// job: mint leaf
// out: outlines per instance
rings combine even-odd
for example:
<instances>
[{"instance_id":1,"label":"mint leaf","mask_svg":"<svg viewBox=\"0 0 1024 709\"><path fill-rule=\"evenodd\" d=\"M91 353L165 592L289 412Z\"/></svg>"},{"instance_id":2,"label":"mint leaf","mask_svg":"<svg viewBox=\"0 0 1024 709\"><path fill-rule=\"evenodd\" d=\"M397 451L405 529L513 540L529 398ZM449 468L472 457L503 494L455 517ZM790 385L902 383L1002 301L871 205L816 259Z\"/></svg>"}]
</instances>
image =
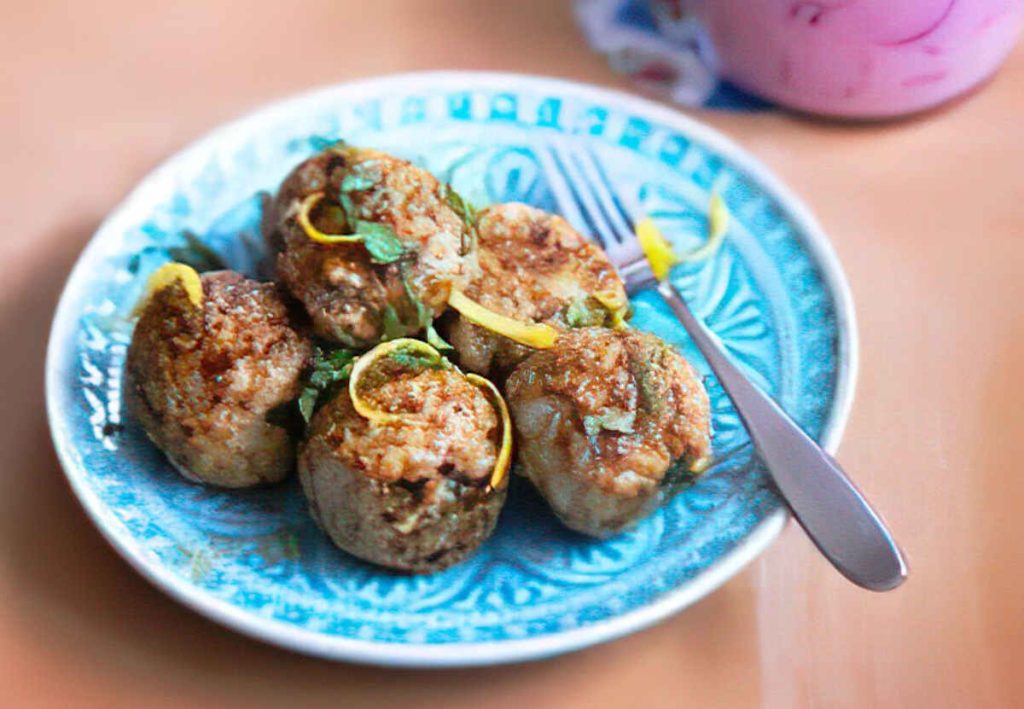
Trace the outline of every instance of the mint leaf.
<instances>
[{"instance_id":1,"label":"mint leaf","mask_svg":"<svg viewBox=\"0 0 1024 709\"><path fill-rule=\"evenodd\" d=\"M413 290L410 281L410 275L408 265L404 263L399 265L402 276L402 283L407 299L412 306L415 312L415 320L412 324L413 329L417 331L427 326L432 322L433 316L432 310L427 307Z\"/></svg>"},{"instance_id":2,"label":"mint leaf","mask_svg":"<svg viewBox=\"0 0 1024 709\"><path fill-rule=\"evenodd\" d=\"M297 401L298 411L307 425L322 398L330 398L336 391L338 385L348 381L356 355L349 350L339 349L328 351L316 347L314 351L314 360L312 369L307 378L306 383Z\"/></svg>"},{"instance_id":3,"label":"mint leaf","mask_svg":"<svg viewBox=\"0 0 1024 709\"><path fill-rule=\"evenodd\" d=\"M426 342L443 354L453 352L454 348L439 335L431 321L426 324Z\"/></svg>"},{"instance_id":4,"label":"mint leaf","mask_svg":"<svg viewBox=\"0 0 1024 709\"><path fill-rule=\"evenodd\" d=\"M442 358L417 352L397 351L389 355L388 359L406 369L417 371L424 369L444 369L449 366L446 360Z\"/></svg>"},{"instance_id":5,"label":"mint leaf","mask_svg":"<svg viewBox=\"0 0 1024 709\"><path fill-rule=\"evenodd\" d=\"M318 152L321 152L333 148L345 148L347 145L346 141L342 139L334 139L321 136L310 136L307 141L309 146Z\"/></svg>"},{"instance_id":6,"label":"mint leaf","mask_svg":"<svg viewBox=\"0 0 1024 709\"><path fill-rule=\"evenodd\" d=\"M465 255L473 251L477 238L478 212L474 206L463 198L448 182L441 186L440 194L449 206L462 220L465 226L462 233L462 239L460 255Z\"/></svg>"},{"instance_id":7,"label":"mint leaf","mask_svg":"<svg viewBox=\"0 0 1024 709\"><path fill-rule=\"evenodd\" d=\"M348 192L341 191L339 197L339 204L347 219L351 219L355 212L354 205Z\"/></svg>"},{"instance_id":8,"label":"mint leaf","mask_svg":"<svg viewBox=\"0 0 1024 709\"><path fill-rule=\"evenodd\" d=\"M345 193L356 191L361 191L369 189L375 185L374 180L362 175L352 173L348 173L343 179L340 185L340 192Z\"/></svg>"},{"instance_id":9,"label":"mint leaf","mask_svg":"<svg viewBox=\"0 0 1024 709\"><path fill-rule=\"evenodd\" d=\"M312 417L321 391L315 387L305 387L301 393L297 404L301 415L307 426Z\"/></svg>"},{"instance_id":10,"label":"mint leaf","mask_svg":"<svg viewBox=\"0 0 1024 709\"><path fill-rule=\"evenodd\" d=\"M383 264L392 263L400 259L405 253L405 247L399 239L392 228L385 224L360 220L355 220L355 233L362 237L362 241L374 262Z\"/></svg>"},{"instance_id":11,"label":"mint leaf","mask_svg":"<svg viewBox=\"0 0 1024 709\"><path fill-rule=\"evenodd\" d=\"M351 360L343 364L336 364L326 363L316 368L310 376L308 382L313 386L322 390L335 383L342 381L347 380L351 370Z\"/></svg>"},{"instance_id":12,"label":"mint leaf","mask_svg":"<svg viewBox=\"0 0 1024 709\"><path fill-rule=\"evenodd\" d=\"M572 328L595 326L601 326L605 324L607 310L599 304L594 304L589 297L575 299L564 312L567 325Z\"/></svg>"},{"instance_id":13,"label":"mint leaf","mask_svg":"<svg viewBox=\"0 0 1024 709\"><path fill-rule=\"evenodd\" d=\"M342 367L354 361L356 356L353 352L343 349L336 349L324 356L321 351L320 365L333 368Z\"/></svg>"},{"instance_id":14,"label":"mint leaf","mask_svg":"<svg viewBox=\"0 0 1024 709\"><path fill-rule=\"evenodd\" d=\"M383 340L387 341L404 337L407 333L407 329L394 306L388 303L382 312L381 319L381 324L383 332Z\"/></svg>"},{"instance_id":15,"label":"mint leaf","mask_svg":"<svg viewBox=\"0 0 1024 709\"><path fill-rule=\"evenodd\" d=\"M402 320L397 309L391 304L386 305L382 313L383 340L390 340L416 333L422 330L426 330L426 341L437 350L444 352L450 352L454 349L439 335L433 325L433 311L425 305L415 292L410 284L410 277L406 263L401 263L399 267L402 274L402 282L408 303L412 306L414 314L411 321Z\"/></svg>"},{"instance_id":16,"label":"mint leaf","mask_svg":"<svg viewBox=\"0 0 1024 709\"><path fill-rule=\"evenodd\" d=\"M591 436L597 435L603 430L624 433L633 433L636 414L635 412L616 409L608 409L602 414L585 416L583 422L586 433Z\"/></svg>"},{"instance_id":17,"label":"mint leaf","mask_svg":"<svg viewBox=\"0 0 1024 709\"><path fill-rule=\"evenodd\" d=\"M313 365L307 374L305 383L298 398L275 407L266 416L267 423L285 428L292 437L301 438L321 400L330 398L336 393L339 384L346 382L350 376L355 357L353 352L343 349L336 349L325 352L321 347L315 347Z\"/></svg>"},{"instance_id":18,"label":"mint leaf","mask_svg":"<svg viewBox=\"0 0 1024 709\"><path fill-rule=\"evenodd\" d=\"M182 235L185 241L185 246L171 247L166 249L172 260L188 265L199 273L227 269L226 264L218 253L201 241L199 237L191 231L185 230Z\"/></svg>"},{"instance_id":19,"label":"mint leaf","mask_svg":"<svg viewBox=\"0 0 1024 709\"><path fill-rule=\"evenodd\" d=\"M690 470L690 461L684 456L673 462L665 473L660 485L669 495L673 495L689 487L696 481L699 476Z\"/></svg>"},{"instance_id":20,"label":"mint leaf","mask_svg":"<svg viewBox=\"0 0 1024 709\"><path fill-rule=\"evenodd\" d=\"M665 359L673 350L672 346L660 341L658 347L643 361L635 362L631 368L633 378L636 384L638 392L638 404L641 410L659 415L664 412L666 405L663 378L657 374L665 368Z\"/></svg>"},{"instance_id":21,"label":"mint leaf","mask_svg":"<svg viewBox=\"0 0 1024 709\"><path fill-rule=\"evenodd\" d=\"M467 201L452 187L450 183L445 183L440 190L442 198L447 202L449 206L463 221L469 228L475 228L477 223L477 211L475 207Z\"/></svg>"}]
</instances>

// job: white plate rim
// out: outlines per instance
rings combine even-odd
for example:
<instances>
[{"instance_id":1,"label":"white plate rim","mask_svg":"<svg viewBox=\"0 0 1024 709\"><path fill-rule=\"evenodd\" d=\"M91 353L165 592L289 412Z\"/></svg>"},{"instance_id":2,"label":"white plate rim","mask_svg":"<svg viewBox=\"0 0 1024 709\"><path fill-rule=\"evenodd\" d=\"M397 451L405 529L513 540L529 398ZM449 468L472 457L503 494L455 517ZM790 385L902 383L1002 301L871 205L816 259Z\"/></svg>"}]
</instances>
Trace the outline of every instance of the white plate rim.
<instances>
[{"instance_id":1,"label":"white plate rim","mask_svg":"<svg viewBox=\"0 0 1024 709\"><path fill-rule=\"evenodd\" d=\"M762 520L745 539L697 577L669 591L642 608L586 626L532 638L486 642L431 644L382 643L320 634L251 613L209 595L147 557L144 552L110 528L102 501L87 487L58 422L61 352L55 344L66 342L76 325L70 291L86 274L84 266L101 241L96 237L123 219L123 213L144 195L150 185L195 153L206 151L245 123L270 120L274 113L289 111L295 104L326 99L337 92L355 98L389 88L456 87L467 90L526 84L535 89L556 92L565 91L639 112L698 140L748 173L764 191L773 196L799 228L801 243L819 267L821 278L833 299L838 329L837 374L835 394L820 437L825 450L836 452L852 407L859 365L859 343L852 293L833 247L810 209L761 162L723 133L658 102L621 91L558 78L503 72L465 71L422 71L378 76L317 88L259 107L219 127L175 153L144 178L105 219L78 258L64 286L49 334L45 368L47 415L56 452L72 490L101 534L133 568L164 592L192 610L252 638L300 652L329 659L393 667L422 668L470 667L541 659L601 643L647 628L683 609L717 589L760 555L783 530L790 515L783 506Z\"/></svg>"}]
</instances>

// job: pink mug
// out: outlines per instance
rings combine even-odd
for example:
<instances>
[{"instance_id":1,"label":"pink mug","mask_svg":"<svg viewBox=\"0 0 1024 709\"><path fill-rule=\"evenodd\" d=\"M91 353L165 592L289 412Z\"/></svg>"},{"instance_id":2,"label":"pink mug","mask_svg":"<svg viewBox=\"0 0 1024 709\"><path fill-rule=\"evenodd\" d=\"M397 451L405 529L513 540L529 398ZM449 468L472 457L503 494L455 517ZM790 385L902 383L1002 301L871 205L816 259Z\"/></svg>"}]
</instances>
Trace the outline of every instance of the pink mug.
<instances>
[{"instance_id":1,"label":"pink mug","mask_svg":"<svg viewBox=\"0 0 1024 709\"><path fill-rule=\"evenodd\" d=\"M800 110L824 115L870 118L897 116L930 108L967 91L991 75L1010 52L1024 23L1024 0L696 0L649 0L660 33L682 46L698 46L693 32L706 33L715 70L723 77L758 96Z\"/></svg>"}]
</instances>

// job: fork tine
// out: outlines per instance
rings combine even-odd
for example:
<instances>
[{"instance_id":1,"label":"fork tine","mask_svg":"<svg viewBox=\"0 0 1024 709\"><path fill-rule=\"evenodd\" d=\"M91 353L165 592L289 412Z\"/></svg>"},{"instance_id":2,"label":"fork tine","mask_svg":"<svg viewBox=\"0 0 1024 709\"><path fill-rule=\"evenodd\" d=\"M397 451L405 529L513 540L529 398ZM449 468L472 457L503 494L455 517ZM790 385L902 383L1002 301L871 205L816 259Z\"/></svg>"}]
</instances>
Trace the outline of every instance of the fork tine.
<instances>
[{"instance_id":1,"label":"fork tine","mask_svg":"<svg viewBox=\"0 0 1024 709\"><path fill-rule=\"evenodd\" d=\"M584 232L589 231L587 221L581 213L577 201L566 177L562 170L558 165L553 155L547 147L540 147L535 152L545 176L546 182L553 195L558 210L566 220L576 228ZM594 236L600 243L600 235Z\"/></svg>"},{"instance_id":2,"label":"fork tine","mask_svg":"<svg viewBox=\"0 0 1024 709\"><path fill-rule=\"evenodd\" d=\"M654 278L647 260L629 230L630 238L623 243L614 241L609 231L601 230L594 223L579 191L572 188L571 179L584 186L587 182L577 172L567 173L563 167L565 159L560 160L551 144L538 145L535 152L558 210L566 220L583 233L589 233L591 237L607 254L625 282L627 293L634 293L654 283ZM629 210L623 207L622 200L615 200L615 209L622 220L628 223L632 221ZM603 183L607 185L606 175Z\"/></svg>"},{"instance_id":3,"label":"fork tine","mask_svg":"<svg viewBox=\"0 0 1024 709\"><path fill-rule=\"evenodd\" d=\"M570 150L570 155L586 176L580 184L583 188L589 188L590 193L601 209L606 223L610 225L613 241L604 244L605 251L625 283L627 293L634 293L657 283L650 265L635 236L633 225L634 221L633 215L642 213L637 200L628 192L621 192L613 187L607 174L597 157L590 150Z\"/></svg>"},{"instance_id":4,"label":"fork tine","mask_svg":"<svg viewBox=\"0 0 1024 709\"><path fill-rule=\"evenodd\" d=\"M611 185L604 170L594 154L590 151L581 149L574 152L575 159L587 178L587 183L592 190L619 244L629 241L632 237L632 218L625 209L618 197L616 191Z\"/></svg>"},{"instance_id":5,"label":"fork tine","mask_svg":"<svg viewBox=\"0 0 1024 709\"><path fill-rule=\"evenodd\" d=\"M607 248L614 245L618 242L618 238L598 204L598 200L591 187L588 180L579 170L572 159L571 153L561 141L552 141L552 156L562 170L567 179L567 183L574 195L581 214L603 247Z\"/></svg>"}]
</instances>

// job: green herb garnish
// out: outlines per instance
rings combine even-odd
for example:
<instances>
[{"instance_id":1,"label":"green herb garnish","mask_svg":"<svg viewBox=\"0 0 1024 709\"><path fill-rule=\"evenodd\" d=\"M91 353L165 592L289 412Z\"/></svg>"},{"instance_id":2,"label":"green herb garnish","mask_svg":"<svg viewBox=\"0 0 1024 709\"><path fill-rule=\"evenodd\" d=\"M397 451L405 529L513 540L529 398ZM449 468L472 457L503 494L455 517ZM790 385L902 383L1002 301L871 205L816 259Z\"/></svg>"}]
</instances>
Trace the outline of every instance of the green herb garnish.
<instances>
[{"instance_id":1,"label":"green herb garnish","mask_svg":"<svg viewBox=\"0 0 1024 709\"><path fill-rule=\"evenodd\" d=\"M462 197L448 182L441 186L440 192L442 197L453 211L460 217L464 224L462 236L462 255L469 253L473 248L477 238L478 210L469 202Z\"/></svg>"},{"instance_id":2,"label":"green herb garnish","mask_svg":"<svg viewBox=\"0 0 1024 709\"><path fill-rule=\"evenodd\" d=\"M182 233L186 244L182 246L168 248L167 250L172 260L189 266L199 273L227 269L226 264L220 255L206 244L194 233L186 230Z\"/></svg>"},{"instance_id":3,"label":"green herb garnish","mask_svg":"<svg viewBox=\"0 0 1024 709\"><path fill-rule=\"evenodd\" d=\"M404 320L392 304L387 304L381 314L382 339L386 341L397 339L424 330L427 343L443 353L451 352L455 349L441 337L434 326L434 315L432 310L424 304L412 288L408 271L408 264L402 263L400 267L402 275L402 282L406 298L412 309L413 315L412 320Z\"/></svg>"},{"instance_id":4,"label":"green herb garnish","mask_svg":"<svg viewBox=\"0 0 1024 709\"><path fill-rule=\"evenodd\" d=\"M343 139L334 139L321 136L310 136L307 141L310 147L319 152L334 148L342 149L348 146L347 142Z\"/></svg>"},{"instance_id":5,"label":"green herb garnish","mask_svg":"<svg viewBox=\"0 0 1024 709\"><path fill-rule=\"evenodd\" d=\"M356 355L349 350L339 349L327 352L317 346L314 350L314 361L312 369L297 401L298 410L303 420L308 424L321 399L329 398L336 393L337 387L348 381Z\"/></svg>"},{"instance_id":6,"label":"green herb garnish","mask_svg":"<svg viewBox=\"0 0 1024 709\"><path fill-rule=\"evenodd\" d=\"M349 366L355 358L355 354L345 349L340 349L325 353L318 347L315 352L313 369L309 379L309 384L320 389L324 389L335 383L346 381L350 372L348 370Z\"/></svg>"},{"instance_id":7,"label":"green herb garnish","mask_svg":"<svg viewBox=\"0 0 1024 709\"><path fill-rule=\"evenodd\" d=\"M660 487L664 489L667 494L673 495L691 486L697 479L700 476L690 470L690 464L685 456L672 463L664 475L660 483Z\"/></svg>"},{"instance_id":8,"label":"green herb garnish","mask_svg":"<svg viewBox=\"0 0 1024 709\"><path fill-rule=\"evenodd\" d=\"M410 351L397 351L389 354L388 359L404 368L414 371L418 371L424 369L446 369L451 365L442 357L431 356L422 352Z\"/></svg>"},{"instance_id":9,"label":"green herb garnish","mask_svg":"<svg viewBox=\"0 0 1024 709\"><path fill-rule=\"evenodd\" d=\"M355 220L355 234L359 235L372 260L376 263L385 264L392 263L398 260L406 253L405 247L392 228L385 224L360 220Z\"/></svg>"},{"instance_id":10,"label":"green herb garnish","mask_svg":"<svg viewBox=\"0 0 1024 709\"><path fill-rule=\"evenodd\" d=\"M354 173L349 173L343 179L340 185L340 192L345 193L356 191L361 191L369 189L374 186L375 182L370 178L363 175L358 175Z\"/></svg>"},{"instance_id":11,"label":"green herb garnish","mask_svg":"<svg viewBox=\"0 0 1024 709\"><path fill-rule=\"evenodd\" d=\"M657 346L647 359L638 361L634 360L630 366L631 373L638 390L638 406L643 411L659 415L663 412L666 406L662 380L657 374L667 366L666 360L673 351L672 346L660 341Z\"/></svg>"},{"instance_id":12,"label":"green herb garnish","mask_svg":"<svg viewBox=\"0 0 1024 709\"><path fill-rule=\"evenodd\" d=\"M425 329L426 342L443 354L454 352L454 348L441 337L434 326L434 312L425 305L412 289L407 272L403 268L403 284L407 298L415 310L415 321L414 325L416 330Z\"/></svg>"},{"instance_id":13,"label":"green herb garnish","mask_svg":"<svg viewBox=\"0 0 1024 709\"><path fill-rule=\"evenodd\" d=\"M297 401L298 410L304 424L308 425L314 413L321 392L317 389L313 387L304 388Z\"/></svg>"},{"instance_id":14,"label":"green herb garnish","mask_svg":"<svg viewBox=\"0 0 1024 709\"><path fill-rule=\"evenodd\" d=\"M327 235L317 234L309 223L304 227L311 238L322 243L328 243L330 239L337 237L338 242L343 235L346 241L352 242L358 239L368 251L373 262L381 264L394 263L406 254L405 246L391 227L385 224L355 218L356 211L350 193L371 188L376 182L366 176L350 173L343 178L339 189L338 206L331 208L342 213L331 213L332 221L350 226L352 230L350 234L337 234ZM304 207L307 211L300 214L300 221L304 213L307 223L309 219L309 213L323 197L323 193L311 195L306 201L314 200Z\"/></svg>"},{"instance_id":15,"label":"green herb garnish","mask_svg":"<svg viewBox=\"0 0 1024 709\"><path fill-rule=\"evenodd\" d=\"M339 194L339 204L342 210L348 218L356 212L350 194L342 190Z\"/></svg>"},{"instance_id":16,"label":"green herb garnish","mask_svg":"<svg viewBox=\"0 0 1024 709\"><path fill-rule=\"evenodd\" d=\"M450 183L445 183L441 188L441 196L447 202L449 206L463 221L469 228L476 228L478 214L476 209L471 203L466 200L452 187Z\"/></svg>"},{"instance_id":17,"label":"green herb garnish","mask_svg":"<svg viewBox=\"0 0 1024 709\"><path fill-rule=\"evenodd\" d=\"M454 352L454 347L444 340L436 330L432 321L427 323L426 328L426 341L433 347L444 354Z\"/></svg>"},{"instance_id":18,"label":"green herb garnish","mask_svg":"<svg viewBox=\"0 0 1024 709\"><path fill-rule=\"evenodd\" d=\"M589 297L575 299L565 311L566 324L572 328L577 328L595 326L604 326L607 315L607 309Z\"/></svg>"},{"instance_id":19,"label":"green herb garnish","mask_svg":"<svg viewBox=\"0 0 1024 709\"><path fill-rule=\"evenodd\" d=\"M393 305L388 303L382 312L381 319L381 325L383 333L382 339L386 341L396 339L403 337L407 334L407 327L402 321L397 311Z\"/></svg>"},{"instance_id":20,"label":"green herb garnish","mask_svg":"<svg viewBox=\"0 0 1024 709\"><path fill-rule=\"evenodd\" d=\"M636 411L628 411L616 409L609 409L599 415L589 415L584 417L583 422L586 433L591 436L595 436L603 430L625 433L633 433L636 415Z\"/></svg>"},{"instance_id":21,"label":"green herb garnish","mask_svg":"<svg viewBox=\"0 0 1024 709\"><path fill-rule=\"evenodd\" d=\"M413 325L416 330L429 326L433 318L433 312L422 301L413 290L410 282L410 278L406 264L402 264L400 268L402 275L402 283L408 300L413 307L415 314L415 320Z\"/></svg>"}]
</instances>

